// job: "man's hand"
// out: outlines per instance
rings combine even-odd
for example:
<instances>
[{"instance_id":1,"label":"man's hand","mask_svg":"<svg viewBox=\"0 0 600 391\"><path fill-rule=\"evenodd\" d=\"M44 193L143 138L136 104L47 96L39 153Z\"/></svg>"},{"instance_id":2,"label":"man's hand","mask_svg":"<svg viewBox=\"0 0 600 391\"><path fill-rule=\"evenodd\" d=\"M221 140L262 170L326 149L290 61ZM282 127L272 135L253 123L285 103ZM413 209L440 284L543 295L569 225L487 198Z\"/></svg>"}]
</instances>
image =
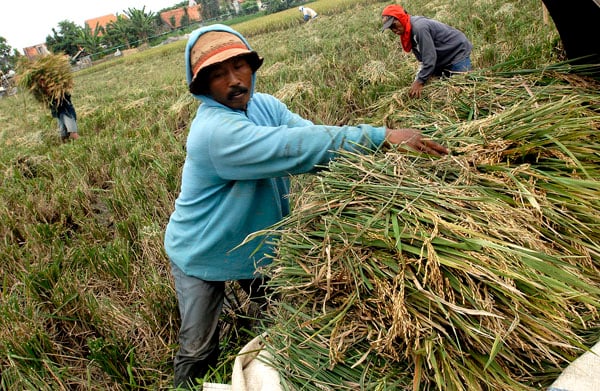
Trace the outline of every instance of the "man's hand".
<instances>
[{"instance_id":1,"label":"man's hand","mask_svg":"<svg viewBox=\"0 0 600 391\"><path fill-rule=\"evenodd\" d=\"M424 84L419 81L415 80L412 84L409 92L409 96L412 98L420 98L421 94Z\"/></svg>"},{"instance_id":2,"label":"man's hand","mask_svg":"<svg viewBox=\"0 0 600 391\"><path fill-rule=\"evenodd\" d=\"M386 129L386 141L388 144L405 145L416 151L436 156L440 156L448 154L448 149L432 140L423 137L420 131L411 128L389 129Z\"/></svg>"}]
</instances>

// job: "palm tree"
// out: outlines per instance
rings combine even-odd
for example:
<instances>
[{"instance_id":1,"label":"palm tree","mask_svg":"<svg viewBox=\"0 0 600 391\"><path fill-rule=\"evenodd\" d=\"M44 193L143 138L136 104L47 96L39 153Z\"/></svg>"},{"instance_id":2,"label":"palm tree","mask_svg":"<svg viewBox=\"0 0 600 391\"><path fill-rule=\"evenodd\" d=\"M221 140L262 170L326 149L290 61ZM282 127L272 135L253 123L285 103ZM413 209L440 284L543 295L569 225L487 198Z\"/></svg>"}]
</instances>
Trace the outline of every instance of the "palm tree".
<instances>
[{"instance_id":1,"label":"palm tree","mask_svg":"<svg viewBox=\"0 0 600 391\"><path fill-rule=\"evenodd\" d=\"M53 35L48 35L46 38L46 45L49 50L54 53L60 53L62 52L71 56L75 55L79 50L77 40L80 33L81 27L72 22L67 20L64 20L58 23L59 32L54 27L52 30Z\"/></svg>"},{"instance_id":2,"label":"palm tree","mask_svg":"<svg viewBox=\"0 0 600 391\"><path fill-rule=\"evenodd\" d=\"M132 8L129 8L125 13L129 18L131 25L132 31L139 41L147 43L150 36L154 35L157 29L158 24L157 21L157 14L153 12L145 13L145 5L141 10Z\"/></svg>"},{"instance_id":3,"label":"palm tree","mask_svg":"<svg viewBox=\"0 0 600 391\"><path fill-rule=\"evenodd\" d=\"M122 15L117 15L117 19L115 21L108 23L105 30L106 36L106 40L109 44L109 46L117 47L123 45L128 49L132 46L130 45L132 35L133 37L132 30L133 31L130 20L126 17Z\"/></svg>"},{"instance_id":4,"label":"palm tree","mask_svg":"<svg viewBox=\"0 0 600 391\"><path fill-rule=\"evenodd\" d=\"M102 48L102 38L101 34L103 29L95 29L93 30L86 24L84 28L80 30L78 35L77 42L86 52L90 54L94 54L100 52Z\"/></svg>"}]
</instances>

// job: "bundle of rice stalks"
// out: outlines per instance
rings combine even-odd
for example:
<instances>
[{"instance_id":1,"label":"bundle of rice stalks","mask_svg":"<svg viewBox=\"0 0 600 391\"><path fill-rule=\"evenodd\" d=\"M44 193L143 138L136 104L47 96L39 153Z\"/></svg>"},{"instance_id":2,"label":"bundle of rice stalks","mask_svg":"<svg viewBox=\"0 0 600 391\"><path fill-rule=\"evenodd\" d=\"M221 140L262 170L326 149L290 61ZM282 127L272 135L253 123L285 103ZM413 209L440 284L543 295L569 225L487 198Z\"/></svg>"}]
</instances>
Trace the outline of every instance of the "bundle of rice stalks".
<instances>
[{"instance_id":1,"label":"bundle of rice stalks","mask_svg":"<svg viewBox=\"0 0 600 391\"><path fill-rule=\"evenodd\" d=\"M299 82L295 83L287 83L278 91L274 95L279 99L285 102L290 102L296 97L306 93L313 95L314 91L314 87L312 83L308 82Z\"/></svg>"},{"instance_id":2,"label":"bundle of rice stalks","mask_svg":"<svg viewBox=\"0 0 600 391\"><path fill-rule=\"evenodd\" d=\"M383 83L389 82L389 80L395 80L399 78L392 72L385 70L385 64L381 61L373 60L364 64L359 71L357 75L359 80L361 84L365 85Z\"/></svg>"},{"instance_id":3,"label":"bundle of rice stalks","mask_svg":"<svg viewBox=\"0 0 600 391\"><path fill-rule=\"evenodd\" d=\"M582 97L587 96L589 104L595 104L596 110L600 108L597 93L600 88L600 83L597 79L559 72L572 69L567 65L553 67L554 69L540 69L536 72L510 74L506 72L507 77L485 70L454 76L449 79L435 79L424 91L425 99L408 99L408 89L401 90L379 100L371 110L379 112L386 122L392 125L396 123L406 126L430 127L437 130L459 121L479 119L500 113L513 106L515 102L526 100L534 107L549 101L555 101L557 97L577 95Z\"/></svg>"},{"instance_id":4,"label":"bundle of rice stalks","mask_svg":"<svg viewBox=\"0 0 600 391\"><path fill-rule=\"evenodd\" d=\"M324 173L304 185L291 215L277 227L279 252L268 272L279 300L274 305L267 345L287 387L304 390L376 389L451 390L510 390L539 389L553 382L560 370L600 338L600 117L586 96L559 96L552 99L516 101L507 109L479 120L447 124L436 137L452 148L453 154L437 160L393 151L372 156L341 155Z\"/></svg>"},{"instance_id":5,"label":"bundle of rice stalks","mask_svg":"<svg viewBox=\"0 0 600 391\"><path fill-rule=\"evenodd\" d=\"M36 99L48 107L53 100L60 101L66 94L70 94L73 88L73 77L70 65L67 56L60 54L50 54L32 60L25 58L18 64L18 70L17 83L23 88L31 92Z\"/></svg>"}]
</instances>

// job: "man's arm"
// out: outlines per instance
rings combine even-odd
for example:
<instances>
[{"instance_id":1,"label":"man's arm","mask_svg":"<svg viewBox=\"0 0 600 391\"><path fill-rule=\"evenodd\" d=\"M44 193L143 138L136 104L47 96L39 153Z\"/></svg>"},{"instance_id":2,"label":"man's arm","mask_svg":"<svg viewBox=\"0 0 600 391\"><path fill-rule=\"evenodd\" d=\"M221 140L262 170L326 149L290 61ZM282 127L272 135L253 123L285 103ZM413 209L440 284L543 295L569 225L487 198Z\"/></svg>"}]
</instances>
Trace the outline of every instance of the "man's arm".
<instances>
[{"instance_id":1,"label":"man's arm","mask_svg":"<svg viewBox=\"0 0 600 391\"><path fill-rule=\"evenodd\" d=\"M433 38L428 27L415 27L413 32L420 56L421 65L414 81L412 84L409 96L419 98L424 85L434 72L437 61L437 54Z\"/></svg>"}]
</instances>

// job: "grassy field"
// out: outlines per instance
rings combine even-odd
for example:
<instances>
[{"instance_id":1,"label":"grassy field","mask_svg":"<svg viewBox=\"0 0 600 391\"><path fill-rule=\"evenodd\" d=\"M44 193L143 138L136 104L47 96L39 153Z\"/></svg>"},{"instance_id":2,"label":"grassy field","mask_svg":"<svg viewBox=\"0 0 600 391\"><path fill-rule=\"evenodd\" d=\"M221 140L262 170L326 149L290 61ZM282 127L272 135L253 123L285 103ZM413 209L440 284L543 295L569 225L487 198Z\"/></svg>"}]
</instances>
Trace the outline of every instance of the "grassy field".
<instances>
[{"instance_id":1,"label":"grassy field","mask_svg":"<svg viewBox=\"0 0 600 391\"><path fill-rule=\"evenodd\" d=\"M169 389L179 321L168 261L162 247L163 232L176 198L188 126L198 104L186 90L183 59L185 40L103 63L76 73L73 101L77 110L81 139L62 145L51 114L25 92L0 100L0 233L1 243L0 342L1 390L98 390ZM426 85L422 101L408 102L407 92L417 66L413 56L402 52L396 35L379 32L381 11L388 2L374 1L338 0L311 3L321 17L304 25L296 8L233 26L248 36L250 42L266 60L257 77L257 90L276 95L298 113L318 123L336 124L368 122L378 125L428 127L418 112L425 109L429 96L450 87L442 80ZM557 33L551 21L544 24L540 0L507 1L488 0L414 1L405 4L409 12L438 19L464 31L474 44L473 63L478 72L500 71L513 72L543 68L563 60ZM225 316L222 365L212 376L211 381L228 381L234 353L252 333L245 331L244 312L248 306L232 302ZM463 119L474 119L483 113L466 112Z\"/></svg>"}]
</instances>

